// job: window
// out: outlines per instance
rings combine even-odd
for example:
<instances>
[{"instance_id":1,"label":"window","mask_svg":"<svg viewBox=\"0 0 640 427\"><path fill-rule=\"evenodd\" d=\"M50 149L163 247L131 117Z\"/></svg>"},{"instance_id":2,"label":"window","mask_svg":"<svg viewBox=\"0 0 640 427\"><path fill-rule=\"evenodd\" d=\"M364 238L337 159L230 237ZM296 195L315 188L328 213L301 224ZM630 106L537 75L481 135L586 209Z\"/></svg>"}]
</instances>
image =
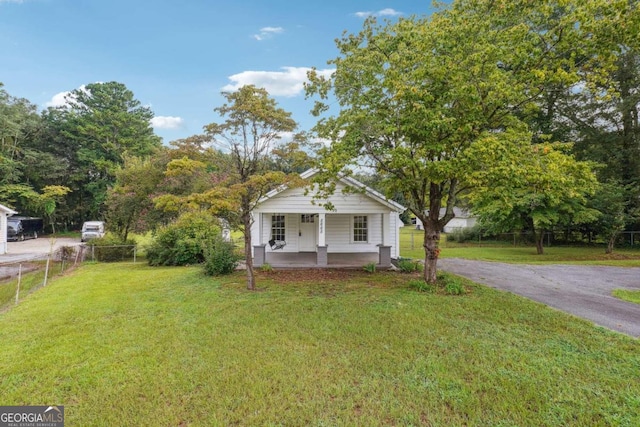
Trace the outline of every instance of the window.
<instances>
[{"instance_id":1,"label":"window","mask_svg":"<svg viewBox=\"0 0 640 427\"><path fill-rule=\"evenodd\" d=\"M285 237L285 215L272 215L271 232L271 239L278 241L282 241L286 240Z\"/></svg>"},{"instance_id":2,"label":"window","mask_svg":"<svg viewBox=\"0 0 640 427\"><path fill-rule=\"evenodd\" d=\"M314 222L315 215L313 214L301 214L301 223L314 223L315 221Z\"/></svg>"},{"instance_id":3,"label":"window","mask_svg":"<svg viewBox=\"0 0 640 427\"><path fill-rule=\"evenodd\" d=\"M368 242L368 235L367 216L353 216L353 242Z\"/></svg>"}]
</instances>

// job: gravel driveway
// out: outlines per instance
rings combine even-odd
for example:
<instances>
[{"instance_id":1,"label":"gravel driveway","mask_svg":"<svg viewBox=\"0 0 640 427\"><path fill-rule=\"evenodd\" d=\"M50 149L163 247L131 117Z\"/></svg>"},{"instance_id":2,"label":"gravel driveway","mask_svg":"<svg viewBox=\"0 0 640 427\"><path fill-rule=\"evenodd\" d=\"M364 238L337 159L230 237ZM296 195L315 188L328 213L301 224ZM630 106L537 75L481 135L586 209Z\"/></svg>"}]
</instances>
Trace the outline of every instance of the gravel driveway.
<instances>
[{"instance_id":1,"label":"gravel driveway","mask_svg":"<svg viewBox=\"0 0 640 427\"><path fill-rule=\"evenodd\" d=\"M525 265L455 259L440 259L437 264L444 270L468 278L476 282L523 296L574 315L590 320L598 325L636 337L640 337L640 305L620 300L610 295L614 289L623 289L640 290L640 268L627 268L600 266L554 265Z\"/></svg>"},{"instance_id":2,"label":"gravel driveway","mask_svg":"<svg viewBox=\"0 0 640 427\"><path fill-rule=\"evenodd\" d=\"M8 253L0 255L0 264L11 263L41 258L53 250L54 251L63 246L74 246L82 244L79 239L67 238L50 238L46 236L38 238L15 242L8 242Z\"/></svg>"}]
</instances>

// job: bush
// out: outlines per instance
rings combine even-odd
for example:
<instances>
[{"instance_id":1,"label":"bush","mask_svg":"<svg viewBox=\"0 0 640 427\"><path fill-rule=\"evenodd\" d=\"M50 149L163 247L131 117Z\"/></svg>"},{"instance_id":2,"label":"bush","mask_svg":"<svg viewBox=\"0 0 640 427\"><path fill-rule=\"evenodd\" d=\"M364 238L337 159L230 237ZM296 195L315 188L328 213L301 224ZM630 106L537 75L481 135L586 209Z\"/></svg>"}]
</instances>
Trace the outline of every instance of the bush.
<instances>
[{"instance_id":1,"label":"bush","mask_svg":"<svg viewBox=\"0 0 640 427\"><path fill-rule=\"evenodd\" d=\"M62 246L58 249L57 254L57 256L59 261L68 261L72 259L76 256L77 252L77 248L73 246Z\"/></svg>"},{"instance_id":2,"label":"bush","mask_svg":"<svg viewBox=\"0 0 640 427\"><path fill-rule=\"evenodd\" d=\"M364 266L364 271L368 272L369 273L375 273L376 271L376 263L374 262L372 262L365 265Z\"/></svg>"},{"instance_id":3,"label":"bush","mask_svg":"<svg viewBox=\"0 0 640 427\"><path fill-rule=\"evenodd\" d=\"M239 255L236 253L234 245L232 243L223 241L221 237L206 251L204 266L205 275L215 276L229 274L233 272L237 266L240 259Z\"/></svg>"},{"instance_id":4,"label":"bush","mask_svg":"<svg viewBox=\"0 0 640 427\"><path fill-rule=\"evenodd\" d=\"M125 241L113 234L108 234L103 237L90 240L87 245L90 247L90 255L93 260L104 262L117 262L133 258L136 244L135 239L128 239Z\"/></svg>"},{"instance_id":5,"label":"bush","mask_svg":"<svg viewBox=\"0 0 640 427\"><path fill-rule=\"evenodd\" d=\"M181 215L176 221L160 229L152 243L146 249L147 259L150 266L169 265L173 266L205 263L205 254L211 248L222 242L220 224L218 219L209 214L202 212L193 212Z\"/></svg>"},{"instance_id":6,"label":"bush","mask_svg":"<svg viewBox=\"0 0 640 427\"><path fill-rule=\"evenodd\" d=\"M408 273L421 272L422 270L422 264L418 261L413 260L408 258L402 258L398 260L398 267L400 271L404 273Z\"/></svg>"}]
</instances>

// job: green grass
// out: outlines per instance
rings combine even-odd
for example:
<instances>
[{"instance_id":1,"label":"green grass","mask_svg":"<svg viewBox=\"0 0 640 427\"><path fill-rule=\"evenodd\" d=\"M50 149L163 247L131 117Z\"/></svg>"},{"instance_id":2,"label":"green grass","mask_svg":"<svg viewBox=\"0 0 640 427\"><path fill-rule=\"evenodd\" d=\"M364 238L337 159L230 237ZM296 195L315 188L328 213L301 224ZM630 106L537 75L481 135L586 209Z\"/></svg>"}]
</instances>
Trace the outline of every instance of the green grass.
<instances>
[{"instance_id":1,"label":"green grass","mask_svg":"<svg viewBox=\"0 0 640 427\"><path fill-rule=\"evenodd\" d=\"M535 246L514 246L504 242L463 243L447 242L443 234L440 245L441 251L440 258L462 258L485 261L535 264L558 263L619 266L624 267L640 267L640 249L615 249L613 254L605 254L603 246L580 247L576 246L554 246L544 247L544 255L537 255ZM400 233L400 252L403 257L419 259L424 259L424 251L422 247L422 232L409 227L403 227Z\"/></svg>"},{"instance_id":2,"label":"green grass","mask_svg":"<svg viewBox=\"0 0 640 427\"><path fill-rule=\"evenodd\" d=\"M623 300L638 304L640 304L640 290L632 290L618 289L613 291L613 296Z\"/></svg>"},{"instance_id":3,"label":"green grass","mask_svg":"<svg viewBox=\"0 0 640 427\"><path fill-rule=\"evenodd\" d=\"M19 301L25 298L28 294L37 289L44 283L44 262L31 262L24 263L22 276L20 280ZM0 280L0 311L5 310L11 305L15 304L16 294L18 290L18 277Z\"/></svg>"},{"instance_id":4,"label":"green grass","mask_svg":"<svg viewBox=\"0 0 640 427\"><path fill-rule=\"evenodd\" d=\"M419 292L408 286L415 274L317 271L308 274L279 272L259 273L259 292L244 291L245 277L241 272L221 279L205 278L199 268L154 268L139 264L89 264L49 284L0 317L0 390L2 405L48 404L65 405L68 426L130 426L325 425L542 426L640 425L640 342L510 294L464 282L466 294L453 296L442 292Z\"/></svg>"}]
</instances>

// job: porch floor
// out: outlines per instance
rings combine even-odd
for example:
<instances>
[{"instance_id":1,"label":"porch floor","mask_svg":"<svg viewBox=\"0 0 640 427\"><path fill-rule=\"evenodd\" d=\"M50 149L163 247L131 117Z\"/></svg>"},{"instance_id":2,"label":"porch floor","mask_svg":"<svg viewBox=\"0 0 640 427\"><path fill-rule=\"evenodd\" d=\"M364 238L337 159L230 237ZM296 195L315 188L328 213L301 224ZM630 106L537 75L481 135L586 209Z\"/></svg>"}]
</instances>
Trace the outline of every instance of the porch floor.
<instances>
[{"instance_id":1,"label":"porch floor","mask_svg":"<svg viewBox=\"0 0 640 427\"><path fill-rule=\"evenodd\" d=\"M366 253L328 253L328 266L321 266L317 265L317 254L314 252L292 253L282 252L274 252L270 251L265 254L265 262L276 268L362 268L363 266L372 262L378 264L380 255L376 252Z\"/></svg>"}]
</instances>

